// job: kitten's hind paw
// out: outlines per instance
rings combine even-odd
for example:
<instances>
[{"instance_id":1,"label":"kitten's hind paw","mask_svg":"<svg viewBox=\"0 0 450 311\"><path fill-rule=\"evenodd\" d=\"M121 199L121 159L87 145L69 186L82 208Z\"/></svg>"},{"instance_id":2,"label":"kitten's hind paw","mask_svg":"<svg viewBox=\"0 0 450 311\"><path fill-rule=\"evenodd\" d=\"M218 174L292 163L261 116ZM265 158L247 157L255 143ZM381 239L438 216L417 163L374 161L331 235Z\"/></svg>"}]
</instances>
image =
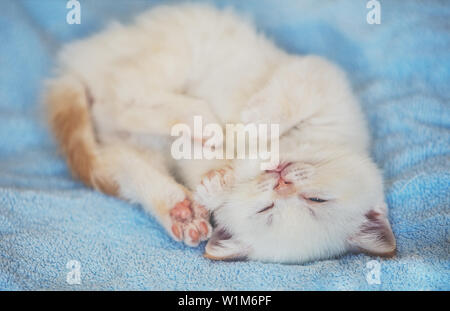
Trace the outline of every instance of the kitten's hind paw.
<instances>
[{"instance_id":1,"label":"kitten's hind paw","mask_svg":"<svg viewBox=\"0 0 450 311\"><path fill-rule=\"evenodd\" d=\"M170 210L170 220L171 218L170 232L174 239L178 241L183 241L186 245L193 246L197 246L202 241L206 240L211 236L212 228L208 221L209 213L204 207L194 202L191 202L188 198L178 203Z\"/></svg>"}]
</instances>

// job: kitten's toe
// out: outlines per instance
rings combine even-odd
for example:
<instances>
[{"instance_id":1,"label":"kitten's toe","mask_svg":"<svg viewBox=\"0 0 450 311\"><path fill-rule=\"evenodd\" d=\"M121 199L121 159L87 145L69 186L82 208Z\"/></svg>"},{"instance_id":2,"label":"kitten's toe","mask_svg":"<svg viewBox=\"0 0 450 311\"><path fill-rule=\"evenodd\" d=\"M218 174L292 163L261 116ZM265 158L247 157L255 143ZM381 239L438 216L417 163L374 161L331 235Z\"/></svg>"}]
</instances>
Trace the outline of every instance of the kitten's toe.
<instances>
[{"instance_id":1,"label":"kitten's toe","mask_svg":"<svg viewBox=\"0 0 450 311\"><path fill-rule=\"evenodd\" d=\"M231 183L233 178L232 169L230 165L227 165L222 168L213 170L210 171L205 174L202 180L202 183L205 183L212 182L216 184L221 187L223 187Z\"/></svg>"},{"instance_id":2,"label":"kitten's toe","mask_svg":"<svg viewBox=\"0 0 450 311\"><path fill-rule=\"evenodd\" d=\"M184 230L184 244L194 247L198 245L201 241L205 241L211 236L212 228L208 222L204 220L195 220L186 226Z\"/></svg>"},{"instance_id":3,"label":"kitten's toe","mask_svg":"<svg viewBox=\"0 0 450 311\"><path fill-rule=\"evenodd\" d=\"M195 202L192 204L192 208L195 215L195 218L202 218L207 220L208 218L209 220L209 212L204 206L199 204Z\"/></svg>"},{"instance_id":4,"label":"kitten's toe","mask_svg":"<svg viewBox=\"0 0 450 311\"><path fill-rule=\"evenodd\" d=\"M197 227L194 223L190 223L185 227L184 234L184 243L189 246L195 247L196 246L200 243L201 239L201 233L200 233L198 228Z\"/></svg>"},{"instance_id":5,"label":"kitten's toe","mask_svg":"<svg viewBox=\"0 0 450 311\"><path fill-rule=\"evenodd\" d=\"M183 240L184 233L183 232L183 227L179 224L173 224L171 227L171 234L174 239L179 242Z\"/></svg>"},{"instance_id":6,"label":"kitten's toe","mask_svg":"<svg viewBox=\"0 0 450 311\"><path fill-rule=\"evenodd\" d=\"M204 220L199 220L195 222L195 223L199 233L200 233L200 239L203 241L209 239L212 233L212 227L208 221Z\"/></svg>"},{"instance_id":7,"label":"kitten's toe","mask_svg":"<svg viewBox=\"0 0 450 311\"><path fill-rule=\"evenodd\" d=\"M195 225L197 229L200 234L200 238L202 241L208 239L210 236L212 232L212 228L209 222L210 213L209 212L205 207L195 202L193 202L192 206L195 216L193 222Z\"/></svg>"},{"instance_id":8,"label":"kitten's toe","mask_svg":"<svg viewBox=\"0 0 450 311\"><path fill-rule=\"evenodd\" d=\"M207 240L211 235L212 231L212 227L207 221L203 220L195 220L186 226L184 232L184 244L195 247L202 241Z\"/></svg>"}]
</instances>

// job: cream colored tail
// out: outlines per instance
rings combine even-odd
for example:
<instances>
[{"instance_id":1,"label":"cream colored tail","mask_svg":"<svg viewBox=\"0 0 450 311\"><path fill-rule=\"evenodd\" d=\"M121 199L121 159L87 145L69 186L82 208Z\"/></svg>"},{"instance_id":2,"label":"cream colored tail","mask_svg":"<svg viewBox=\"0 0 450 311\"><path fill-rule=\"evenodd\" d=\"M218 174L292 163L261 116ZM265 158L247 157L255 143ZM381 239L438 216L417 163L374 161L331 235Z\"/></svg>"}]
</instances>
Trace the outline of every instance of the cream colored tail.
<instances>
[{"instance_id":1,"label":"cream colored tail","mask_svg":"<svg viewBox=\"0 0 450 311\"><path fill-rule=\"evenodd\" d=\"M70 77L64 77L50 81L47 91L45 101L47 105L49 120L52 130L60 146L66 157L69 166L73 174L80 179L86 184L105 193L117 196L118 186L110 176L107 166L102 161L100 154L100 148L96 140L89 107L89 97L86 89L81 82L74 78Z\"/></svg>"}]
</instances>

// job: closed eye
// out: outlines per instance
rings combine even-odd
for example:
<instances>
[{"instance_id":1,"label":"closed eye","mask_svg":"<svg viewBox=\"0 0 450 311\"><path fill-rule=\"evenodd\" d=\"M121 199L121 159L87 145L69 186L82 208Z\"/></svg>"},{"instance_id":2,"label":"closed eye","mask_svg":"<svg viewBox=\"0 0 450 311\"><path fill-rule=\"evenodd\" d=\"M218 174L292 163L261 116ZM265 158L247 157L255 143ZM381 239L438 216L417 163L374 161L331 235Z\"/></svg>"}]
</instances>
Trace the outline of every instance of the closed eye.
<instances>
[{"instance_id":1,"label":"closed eye","mask_svg":"<svg viewBox=\"0 0 450 311\"><path fill-rule=\"evenodd\" d=\"M257 212L258 214L261 213L262 213L271 209L274 207L274 203L272 203L272 204L264 208Z\"/></svg>"},{"instance_id":2,"label":"closed eye","mask_svg":"<svg viewBox=\"0 0 450 311\"><path fill-rule=\"evenodd\" d=\"M312 198L307 198L307 200L317 203L323 203L328 201L326 200L315 197L310 197Z\"/></svg>"}]
</instances>

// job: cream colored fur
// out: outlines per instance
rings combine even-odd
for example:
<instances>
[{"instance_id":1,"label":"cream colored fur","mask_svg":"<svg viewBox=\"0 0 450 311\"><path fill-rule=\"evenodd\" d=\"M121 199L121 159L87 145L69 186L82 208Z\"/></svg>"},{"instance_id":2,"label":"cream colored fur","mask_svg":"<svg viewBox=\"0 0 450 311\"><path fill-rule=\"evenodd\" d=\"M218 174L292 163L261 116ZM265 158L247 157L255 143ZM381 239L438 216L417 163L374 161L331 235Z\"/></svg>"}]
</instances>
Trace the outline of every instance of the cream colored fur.
<instances>
[{"instance_id":1,"label":"cream colored fur","mask_svg":"<svg viewBox=\"0 0 450 311\"><path fill-rule=\"evenodd\" d=\"M369 139L364 118L342 71L321 57L289 55L256 31L252 25L230 11L221 11L202 5L160 6L142 14L129 26L116 24L91 37L66 45L60 53L56 76L50 81L48 94L62 88L76 92L88 98L81 105L90 112L93 131L97 143L89 143L96 165L89 166L91 175L112 180L118 186L118 196L138 203L155 216L173 237L193 246L210 236L211 228L198 240L188 235L202 218L195 212L195 204L199 203L214 212L217 225L216 233L208 244L206 256L215 259L247 258L266 261L297 262L335 256L354 249L380 254L392 253L395 247L384 202L381 176L368 154ZM278 177L259 170L258 161L190 160L175 161L170 157L171 127L178 123L192 124L194 115L202 115L204 123L279 123L281 127L281 162L291 164L286 172L295 188L295 193L282 198L273 191ZM184 234L178 238L173 230L174 220L171 209L186 198L193 200L191 191L196 189L194 215L183 223ZM58 99L51 109L64 109L69 103ZM257 212L272 202L275 206L265 213ZM315 203L307 199L318 197L328 200L323 203ZM206 173L223 167L227 168L219 174ZM76 165L70 165L75 173L79 170ZM79 135L72 147L81 139Z\"/></svg>"}]
</instances>

